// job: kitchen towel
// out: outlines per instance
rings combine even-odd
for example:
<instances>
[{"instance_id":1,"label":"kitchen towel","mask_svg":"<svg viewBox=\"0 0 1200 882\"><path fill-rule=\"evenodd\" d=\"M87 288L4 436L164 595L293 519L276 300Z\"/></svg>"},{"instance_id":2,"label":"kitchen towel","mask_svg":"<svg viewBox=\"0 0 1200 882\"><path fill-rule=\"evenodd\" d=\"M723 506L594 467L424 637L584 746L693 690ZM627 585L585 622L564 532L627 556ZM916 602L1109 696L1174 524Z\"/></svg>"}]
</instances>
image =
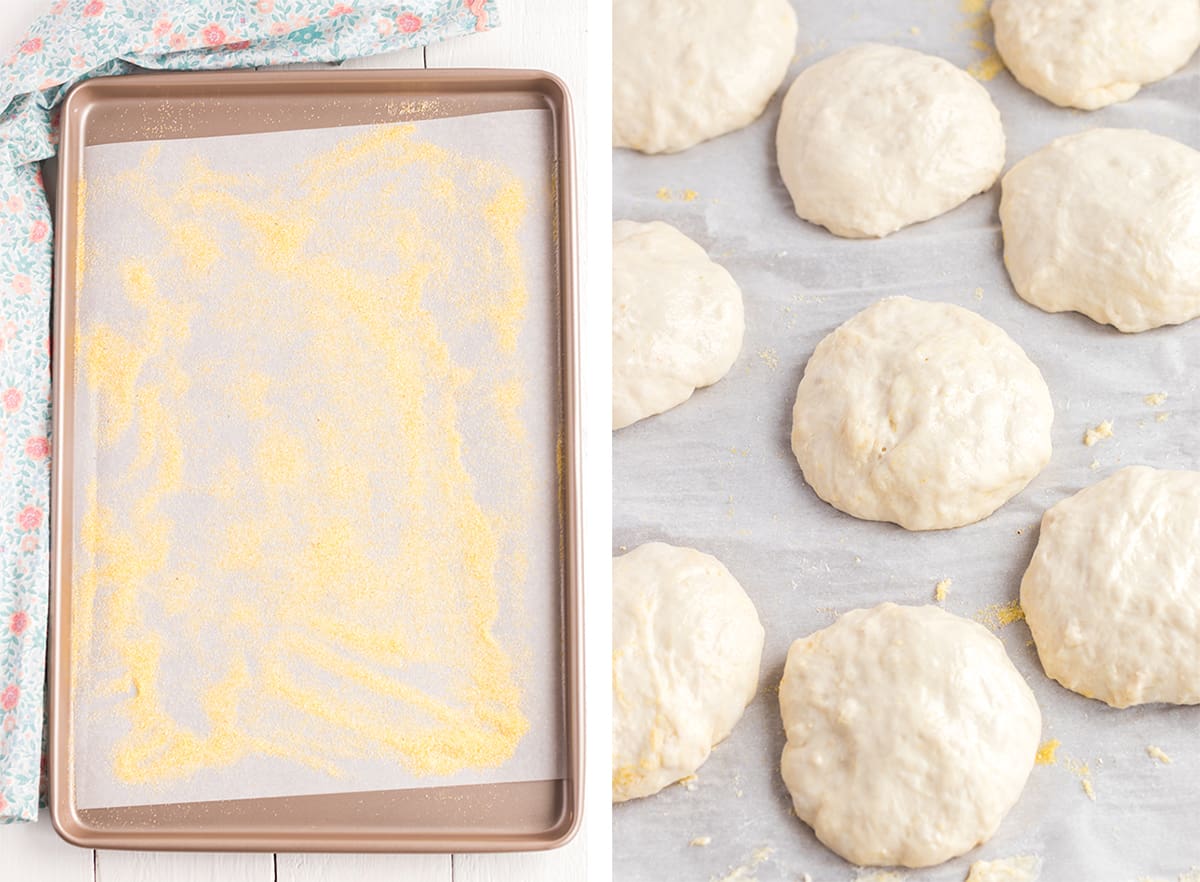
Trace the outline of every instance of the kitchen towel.
<instances>
[{"instance_id":1,"label":"kitchen towel","mask_svg":"<svg viewBox=\"0 0 1200 882\"><path fill-rule=\"evenodd\" d=\"M427 44L497 26L496 0L408 0L404 2L301 0L58 0L0 64L0 823L37 820L43 768L43 711L49 579L50 408L52 223L39 164L54 154L57 135L55 109L71 85L86 78L124 74L137 68L184 70L236 68L299 62L332 62Z\"/></svg>"}]
</instances>

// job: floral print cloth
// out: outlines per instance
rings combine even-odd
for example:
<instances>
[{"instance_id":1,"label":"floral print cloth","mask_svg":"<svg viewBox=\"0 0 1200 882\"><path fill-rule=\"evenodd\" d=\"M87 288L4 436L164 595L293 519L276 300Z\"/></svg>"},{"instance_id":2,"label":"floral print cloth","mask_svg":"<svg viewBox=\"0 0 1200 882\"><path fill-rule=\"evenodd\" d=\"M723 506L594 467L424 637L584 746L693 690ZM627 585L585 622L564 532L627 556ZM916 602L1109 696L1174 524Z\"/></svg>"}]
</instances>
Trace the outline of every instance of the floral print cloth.
<instances>
[{"instance_id":1,"label":"floral print cloth","mask_svg":"<svg viewBox=\"0 0 1200 882\"><path fill-rule=\"evenodd\" d=\"M345 0L57 0L47 15L37 20L7 58L0 59L0 822L36 820L42 772L43 704L49 578L50 406L50 327L52 228L39 163L54 154L57 133L53 110L71 85L85 78L122 74L136 67L182 70L247 67L293 62L333 61L422 45L497 25L496 0Z\"/></svg>"}]
</instances>

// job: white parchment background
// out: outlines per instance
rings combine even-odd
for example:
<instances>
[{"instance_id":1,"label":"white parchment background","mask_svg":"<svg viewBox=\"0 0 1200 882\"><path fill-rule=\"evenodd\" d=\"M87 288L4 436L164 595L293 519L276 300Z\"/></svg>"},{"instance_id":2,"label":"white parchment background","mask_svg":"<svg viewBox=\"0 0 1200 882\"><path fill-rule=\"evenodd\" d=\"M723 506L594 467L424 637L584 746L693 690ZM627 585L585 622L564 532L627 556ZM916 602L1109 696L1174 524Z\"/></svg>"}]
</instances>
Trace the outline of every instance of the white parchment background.
<instances>
[{"instance_id":1,"label":"white parchment background","mask_svg":"<svg viewBox=\"0 0 1200 882\"><path fill-rule=\"evenodd\" d=\"M290 762L251 754L233 765L160 786L130 786L114 779L109 756L129 724L119 708L122 696L98 695L83 688L76 699L73 751L80 808L551 779L562 775L562 658L555 448L558 428L556 266L552 235L553 124L549 111L525 110L414 122L416 139L505 165L522 181L529 207L520 232L529 301L515 356L526 381L522 416L527 427L527 457L535 480L529 522L519 526L528 553L529 575L518 605L511 587L501 585L501 611L494 633L517 661L518 676L524 687L522 708L531 725L512 758L500 768L464 771L450 776L414 776L395 761L372 757L343 761L339 778ZM90 186L84 238L91 252L78 316L81 322L106 321L120 331L134 333L140 312L122 304L117 266L122 257L158 253L165 231L121 194ZM221 173L258 176L285 190L303 174L303 161L371 128L363 126L163 142L152 174L165 193L194 156ZM469 384L459 403L465 460L484 510L493 510L513 493L509 446L488 442L504 429L484 410L468 406L476 387ZM132 456L132 434L109 451L95 448L95 403L82 385L77 390L75 503L78 521L85 508L85 489L93 476L102 484L119 479ZM478 373L480 395L487 393L491 357L480 333L455 320L453 299L428 296L422 303L437 317L454 360ZM220 355L229 346L275 346L270 326L242 328L247 337L204 331L202 309L185 352L210 371L234 370ZM373 205L374 191L348 182L343 193L327 207L329 214L318 249L338 240ZM94 182L137 165L148 149L145 142L90 147L85 155L85 177ZM231 283L254 285L254 262L240 250L235 227L222 237L222 258L211 278L213 299ZM448 230L448 246L461 272L462 291L472 292L473 230ZM208 438L214 451L254 428L201 417L190 426ZM159 680L169 696L172 682L188 684L195 675L185 653L164 656ZM424 180L410 170L377 173L371 186L396 183L402 198L419 199ZM377 547L385 547L398 525L375 517L366 500L358 528L371 532ZM279 345L272 375L293 380L297 408L306 406L301 391L305 378L293 376L286 345ZM192 301L195 290L177 290L187 276L163 271L157 277L160 297ZM376 250L350 256L385 273L398 261L386 241ZM177 537L191 539L191 552L204 558L207 538L199 527L188 535L189 510L177 514ZM264 298L293 296L277 279L265 275L257 289ZM435 692L445 671L415 671L416 684ZM195 707L170 708L203 735L204 719ZM145 614L169 636L179 623L151 608ZM203 629L216 631L221 609L195 612ZM228 404L194 400L195 414L225 413ZM366 402L373 394L371 377L363 377L358 393ZM445 664L454 665L462 648L447 645ZM187 456L204 458L201 447L190 443ZM105 619L96 616L98 638Z\"/></svg>"},{"instance_id":2,"label":"white parchment background","mask_svg":"<svg viewBox=\"0 0 1200 882\"><path fill-rule=\"evenodd\" d=\"M614 877L625 882L704 882L715 879L800 880L806 872L817 882L856 879L860 872L824 848L794 815L777 769L783 738L775 692L790 641L833 622L834 613L889 601L913 604L931 602L936 581L953 578L946 609L969 617L990 604L1013 601L1046 507L1128 464L1200 469L1200 321L1128 337L1076 314L1047 315L1017 298L1002 267L997 187L949 214L877 241L845 241L796 218L774 162L774 138L782 89L761 120L744 130L672 156L652 157L617 150L614 157L615 217L671 222L705 246L744 289L747 331L741 356L727 378L682 406L614 434L614 551L655 539L696 546L722 559L754 599L767 632L759 694L731 736L701 769L695 791L674 786L652 798L614 807ZM891 525L855 520L822 503L805 484L789 447L791 408L805 362L822 336L882 296L899 294L950 302L974 310L1007 330L1042 370L1055 402L1052 461L1024 492L983 523L948 532L913 534ZM1200 861L1200 708L1153 706L1119 711L1069 692L1043 675L1024 622L1000 631L1010 655L1035 692L1044 716L1044 739L1060 739L1059 764L1035 767L1022 797L989 844L940 867L898 875L923 882L964 879L971 861L1023 854L1042 856L1042 879L1111 882L1147 877L1174 879ZM888 42L944 56L963 68L983 57L971 16L957 1L824 3L794 0L800 23L798 56L786 82L814 61L862 41ZM1098 126L1143 127L1200 148L1200 58L1123 104L1090 113L1059 109L1019 87L1005 71L984 84L1000 109L1008 138L1008 167L1058 136ZM1080 442L1086 428L1113 419L1116 436L1089 449ZM1090 802L1064 757L1088 763L1097 800ZM1165 766L1146 756L1147 745L1158 746L1174 760ZM1145 405L1143 396L1160 390L1170 396L1159 408ZM708 847L688 846L699 836L712 837Z\"/></svg>"}]
</instances>

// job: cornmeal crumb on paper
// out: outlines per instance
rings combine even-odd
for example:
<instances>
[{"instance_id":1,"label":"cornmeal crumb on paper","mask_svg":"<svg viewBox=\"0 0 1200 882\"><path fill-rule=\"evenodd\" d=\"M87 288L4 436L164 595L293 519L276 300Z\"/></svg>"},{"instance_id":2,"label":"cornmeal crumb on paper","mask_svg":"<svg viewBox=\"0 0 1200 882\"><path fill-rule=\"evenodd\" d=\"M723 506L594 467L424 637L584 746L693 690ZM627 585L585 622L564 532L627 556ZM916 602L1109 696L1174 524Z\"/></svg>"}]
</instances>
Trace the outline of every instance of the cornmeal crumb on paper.
<instances>
[{"instance_id":1,"label":"cornmeal crumb on paper","mask_svg":"<svg viewBox=\"0 0 1200 882\"><path fill-rule=\"evenodd\" d=\"M755 880L755 870L762 864L769 860L774 852L774 848L767 846L763 846L756 849L739 865L730 869L725 875L718 877L713 877L713 882L742 882L742 880Z\"/></svg>"},{"instance_id":2,"label":"cornmeal crumb on paper","mask_svg":"<svg viewBox=\"0 0 1200 882\"><path fill-rule=\"evenodd\" d=\"M1113 436L1113 425L1112 421L1106 420L1100 423L1095 427L1087 429L1083 437L1083 444L1090 447L1102 440L1109 438Z\"/></svg>"},{"instance_id":3,"label":"cornmeal crumb on paper","mask_svg":"<svg viewBox=\"0 0 1200 882\"><path fill-rule=\"evenodd\" d=\"M1146 753L1150 758L1155 760L1164 765L1172 762L1171 758L1160 748L1150 744L1146 749Z\"/></svg>"},{"instance_id":4,"label":"cornmeal crumb on paper","mask_svg":"<svg viewBox=\"0 0 1200 882\"><path fill-rule=\"evenodd\" d=\"M945 601L952 583L952 578L945 578L936 583L934 594L936 601L941 602Z\"/></svg>"},{"instance_id":5,"label":"cornmeal crumb on paper","mask_svg":"<svg viewBox=\"0 0 1200 882\"><path fill-rule=\"evenodd\" d=\"M1056 752L1062 743L1057 739L1050 739L1039 746L1035 758L1035 762L1040 765L1051 765L1056 764Z\"/></svg>"},{"instance_id":6,"label":"cornmeal crumb on paper","mask_svg":"<svg viewBox=\"0 0 1200 882\"><path fill-rule=\"evenodd\" d=\"M1166 401L1168 397L1167 393L1163 392L1155 392L1146 395L1143 400L1146 405L1153 407L1157 407Z\"/></svg>"},{"instance_id":7,"label":"cornmeal crumb on paper","mask_svg":"<svg viewBox=\"0 0 1200 882\"><path fill-rule=\"evenodd\" d=\"M1067 757L1063 763L1066 768L1080 780L1081 788L1090 801L1096 802L1096 795L1092 780L1092 772L1088 763L1072 758Z\"/></svg>"},{"instance_id":8,"label":"cornmeal crumb on paper","mask_svg":"<svg viewBox=\"0 0 1200 882\"><path fill-rule=\"evenodd\" d=\"M1025 619L1025 614L1018 601L1016 600L1003 604L992 604L977 611L974 616L975 620L996 631L1014 623Z\"/></svg>"},{"instance_id":9,"label":"cornmeal crumb on paper","mask_svg":"<svg viewBox=\"0 0 1200 882\"><path fill-rule=\"evenodd\" d=\"M976 861L971 865L966 882L1036 882L1041 870L1041 859L1035 855L1021 855L989 861Z\"/></svg>"},{"instance_id":10,"label":"cornmeal crumb on paper","mask_svg":"<svg viewBox=\"0 0 1200 882\"><path fill-rule=\"evenodd\" d=\"M707 847L711 842L711 837L707 836L701 836L694 838L690 841L689 845L693 847Z\"/></svg>"}]
</instances>

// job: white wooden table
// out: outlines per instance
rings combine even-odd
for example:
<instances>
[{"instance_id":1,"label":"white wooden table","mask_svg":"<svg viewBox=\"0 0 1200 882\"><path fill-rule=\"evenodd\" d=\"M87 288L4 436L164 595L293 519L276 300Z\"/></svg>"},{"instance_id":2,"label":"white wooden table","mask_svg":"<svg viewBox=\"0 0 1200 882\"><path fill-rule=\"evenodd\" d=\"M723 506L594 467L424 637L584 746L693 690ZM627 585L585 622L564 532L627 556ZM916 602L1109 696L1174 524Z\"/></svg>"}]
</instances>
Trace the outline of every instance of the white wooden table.
<instances>
[{"instance_id":1,"label":"white wooden table","mask_svg":"<svg viewBox=\"0 0 1200 882\"><path fill-rule=\"evenodd\" d=\"M0 827L0 879L16 882L579 882L608 878L609 816L607 769L608 643L606 628L592 632L591 623L607 621L607 591L593 590L584 611L588 624L588 693L592 724L599 724L601 732L589 738L584 829L568 846L553 852L518 855L394 855L192 854L97 851L74 848L58 838L45 811L38 823ZM426 67L506 67L547 69L563 78L574 96L579 160L583 326L601 332L586 334L583 346L585 400L584 461L589 465L585 482L584 550L588 583L604 586L608 583L610 516L608 398L607 388L608 296L588 296L589 265L604 267L603 254L590 254L587 228L607 230L607 193L588 192L589 167L608 166L609 148L605 124L598 149L581 149L597 139L582 137L587 130L585 4L579 0L501 0L502 26L494 31L462 38L421 50L410 50L347 63L351 67L403 68ZM34 18L50 6L52 0L0 0L0 52L6 52ZM607 291L608 275L601 271L598 279ZM606 9L591 11L596 24Z\"/></svg>"}]
</instances>

